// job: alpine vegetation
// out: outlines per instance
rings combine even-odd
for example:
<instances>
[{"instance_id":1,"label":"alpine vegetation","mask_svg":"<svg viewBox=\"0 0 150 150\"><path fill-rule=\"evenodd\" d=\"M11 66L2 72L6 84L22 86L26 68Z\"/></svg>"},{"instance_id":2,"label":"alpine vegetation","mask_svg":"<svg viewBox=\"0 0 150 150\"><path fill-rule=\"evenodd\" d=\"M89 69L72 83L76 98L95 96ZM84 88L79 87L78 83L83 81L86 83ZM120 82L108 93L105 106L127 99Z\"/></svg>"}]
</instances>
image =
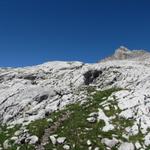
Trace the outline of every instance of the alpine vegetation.
<instances>
[{"instance_id":1,"label":"alpine vegetation","mask_svg":"<svg viewBox=\"0 0 150 150\"><path fill-rule=\"evenodd\" d=\"M150 148L150 53L143 50L130 50L122 46L115 51L114 55L94 64L87 64L80 62L67 62L57 61L49 62L36 66L21 68L0 68L0 150L149 150Z\"/></svg>"}]
</instances>

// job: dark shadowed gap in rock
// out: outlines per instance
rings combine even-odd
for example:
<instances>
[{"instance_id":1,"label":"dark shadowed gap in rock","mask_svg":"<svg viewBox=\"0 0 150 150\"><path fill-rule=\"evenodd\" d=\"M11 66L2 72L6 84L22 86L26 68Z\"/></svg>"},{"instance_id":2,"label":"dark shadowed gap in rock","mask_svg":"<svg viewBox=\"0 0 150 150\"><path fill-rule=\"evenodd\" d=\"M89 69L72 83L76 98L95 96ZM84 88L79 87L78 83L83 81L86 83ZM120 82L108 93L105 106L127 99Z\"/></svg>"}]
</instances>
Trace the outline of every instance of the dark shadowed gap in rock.
<instances>
[{"instance_id":1,"label":"dark shadowed gap in rock","mask_svg":"<svg viewBox=\"0 0 150 150\"><path fill-rule=\"evenodd\" d=\"M24 79L29 80L35 80L36 78L36 76L32 75L31 75L24 76Z\"/></svg>"},{"instance_id":2,"label":"dark shadowed gap in rock","mask_svg":"<svg viewBox=\"0 0 150 150\"><path fill-rule=\"evenodd\" d=\"M32 81L36 79L37 77L35 75L29 74L27 75L20 76L17 78L21 79L30 80Z\"/></svg>"},{"instance_id":3,"label":"dark shadowed gap in rock","mask_svg":"<svg viewBox=\"0 0 150 150\"><path fill-rule=\"evenodd\" d=\"M102 74L102 71L100 70L90 70L84 74L84 81L85 85L89 85L91 83L98 77L100 77L98 76Z\"/></svg>"},{"instance_id":4,"label":"dark shadowed gap in rock","mask_svg":"<svg viewBox=\"0 0 150 150\"><path fill-rule=\"evenodd\" d=\"M44 100L48 99L49 94L48 96L48 94L43 94L45 95L37 96L33 99L39 103L43 101Z\"/></svg>"}]
</instances>

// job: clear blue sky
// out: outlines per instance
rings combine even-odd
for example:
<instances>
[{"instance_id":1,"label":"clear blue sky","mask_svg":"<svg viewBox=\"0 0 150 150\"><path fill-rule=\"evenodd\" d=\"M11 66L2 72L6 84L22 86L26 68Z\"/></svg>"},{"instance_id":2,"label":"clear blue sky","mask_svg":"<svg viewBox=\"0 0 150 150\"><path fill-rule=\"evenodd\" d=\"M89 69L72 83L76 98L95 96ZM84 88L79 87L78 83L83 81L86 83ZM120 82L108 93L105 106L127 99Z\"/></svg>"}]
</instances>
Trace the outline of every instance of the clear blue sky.
<instances>
[{"instance_id":1,"label":"clear blue sky","mask_svg":"<svg viewBox=\"0 0 150 150\"><path fill-rule=\"evenodd\" d=\"M150 49L150 0L0 0L0 66L10 66L14 67L19 66L24 66L38 64L48 61L55 60L77 60L85 62L95 62L104 57L112 54L114 50L121 45L127 46L131 49Z\"/></svg>"}]
</instances>

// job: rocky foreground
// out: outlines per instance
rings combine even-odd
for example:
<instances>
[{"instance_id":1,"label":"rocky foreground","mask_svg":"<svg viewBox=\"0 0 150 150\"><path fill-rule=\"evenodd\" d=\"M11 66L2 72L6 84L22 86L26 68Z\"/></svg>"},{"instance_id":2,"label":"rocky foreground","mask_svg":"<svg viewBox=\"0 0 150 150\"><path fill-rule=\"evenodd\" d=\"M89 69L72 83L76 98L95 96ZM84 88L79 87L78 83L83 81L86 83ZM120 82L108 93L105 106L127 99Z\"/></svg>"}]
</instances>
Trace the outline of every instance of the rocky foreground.
<instances>
[{"instance_id":1,"label":"rocky foreground","mask_svg":"<svg viewBox=\"0 0 150 150\"><path fill-rule=\"evenodd\" d=\"M140 51L135 50L131 51L123 47L116 50L114 55L99 62L94 64L86 64L79 62L50 62L37 66L21 68L1 68L0 72L0 149L13 150L97 150L150 150L150 53L142 50Z\"/></svg>"}]
</instances>

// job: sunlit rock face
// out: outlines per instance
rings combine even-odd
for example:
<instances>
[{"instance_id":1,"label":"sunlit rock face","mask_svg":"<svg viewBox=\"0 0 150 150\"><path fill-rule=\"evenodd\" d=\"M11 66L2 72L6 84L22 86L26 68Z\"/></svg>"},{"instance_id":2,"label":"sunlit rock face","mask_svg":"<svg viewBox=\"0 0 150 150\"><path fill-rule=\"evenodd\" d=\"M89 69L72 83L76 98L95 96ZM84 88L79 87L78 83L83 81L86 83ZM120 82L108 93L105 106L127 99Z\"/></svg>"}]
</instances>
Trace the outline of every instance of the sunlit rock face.
<instances>
[{"instance_id":1,"label":"sunlit rock face","mask_svg":"<svg viewBox=\"0 0 150 150\"><path fill-rule=\"evenodd\" d=\"M0 123L16 123L29 122L36 119L41 118L55 110L59 109L68 103L72 103L77 101L81 101L86 99L86 94L78 89L83 86L93 85L101 89L109 87L116 86L124 88L131 88L133 97L139 97L139 101L142 103L144 102L144 98L148 97L149 93L149 76L150 70L149 68L150 62L148 58L149 57L149 53L145 51L131 51L124 47L118 48L113 56L99 63L93 64L85 64L81 62L63 62L59 61L55 62L49 62L41 65L29 67L21 68L1 68L0 71ZM140 61L138 59L140 56Z\"/></svg>"},{"instance_id":2,"label":"sunlit rock face","mask_svg":"<svg viewBox=\"0 0 150 150\"><path fill-rule=\"evenodd\" d=\"M57 61L45 63L41 65L22 68L0 68L0 124L28 124L32 121L44 118L56 110L60 110L66 105L77 102L85 102L89 98L85 87L93 86L98 90L102 90L115 87L124 89L113 94L115 96L119 109L118 116L128 119L132 118L134 122L132 126L125 129L128 134L123 136L136 135L140 132L145 135L144 140L145 147L146 146L150 145L149 131L150 125L150 55L148 52L141 50L134 50L132 51L124 47L120 47L115 51L114 55L94 64L85 64L81 62L65 62ZM109 131L109 129L115 127L110 123L111 118L109 118L104 114L107 124L105 130ZM119 148L123 150L124 145L128 145L134 149L133 143L122 143ZM111 96L109 102L105 101L108 105L112 98ZM98 115L102 115L102 110L99 110L100 114ZM109 141L108 139L104 141Z\"/></svg>"}]
</instances>

